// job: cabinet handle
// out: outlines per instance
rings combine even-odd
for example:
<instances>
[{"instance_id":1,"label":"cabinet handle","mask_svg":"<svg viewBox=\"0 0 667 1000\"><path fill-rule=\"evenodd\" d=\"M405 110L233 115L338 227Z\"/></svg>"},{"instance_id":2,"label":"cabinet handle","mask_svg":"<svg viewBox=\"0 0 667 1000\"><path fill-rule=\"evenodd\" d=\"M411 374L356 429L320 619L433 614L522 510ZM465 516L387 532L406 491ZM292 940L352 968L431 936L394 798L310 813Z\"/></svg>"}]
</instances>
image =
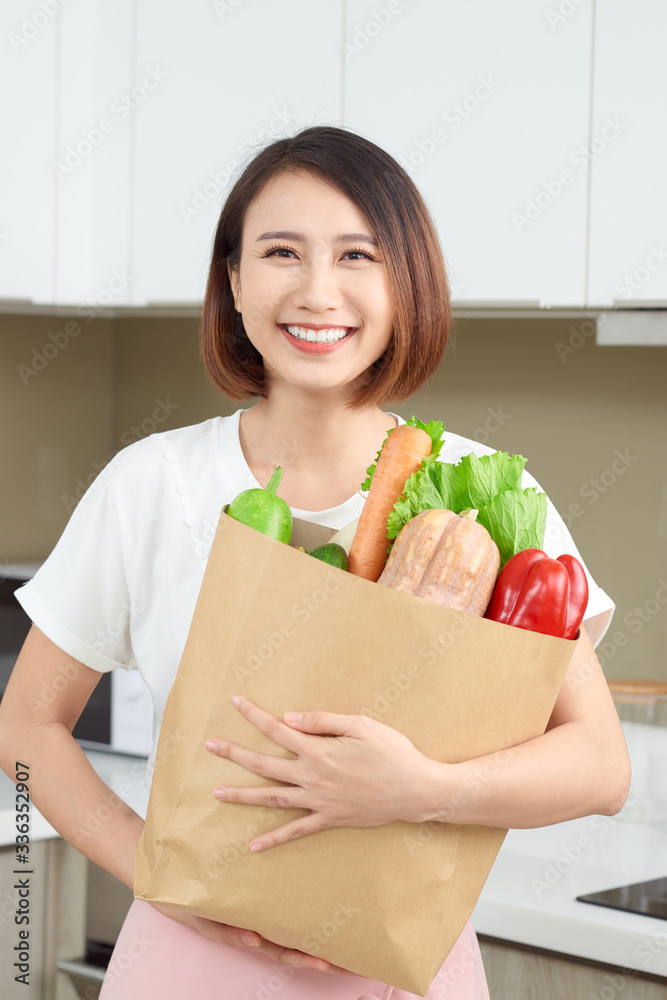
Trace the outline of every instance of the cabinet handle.
<instances>
[{"instance_id":1,"label":"cabinet handle","mask_svg":"<svg viewBox=\"0 0 667 1000\"><path fill-rule=\"evenodd\" d=\"M65 973L75 979L82 979L88 982L102 983L106 974L107 969L87 963L83 960L59 960L56 966L57 970Z\"/></svg>"}]
</instances>

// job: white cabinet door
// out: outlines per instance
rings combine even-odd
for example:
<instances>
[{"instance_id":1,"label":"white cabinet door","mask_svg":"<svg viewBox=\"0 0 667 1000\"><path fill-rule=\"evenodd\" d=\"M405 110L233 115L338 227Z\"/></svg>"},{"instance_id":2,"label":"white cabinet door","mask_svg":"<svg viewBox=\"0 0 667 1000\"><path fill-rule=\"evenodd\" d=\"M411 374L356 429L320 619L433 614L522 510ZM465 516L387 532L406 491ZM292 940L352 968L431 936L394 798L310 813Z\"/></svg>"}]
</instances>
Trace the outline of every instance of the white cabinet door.
<instances>
[{"instance_id":1,"label":"white cabinet door","mask_svg":"<svg viewBox=\"0 0 667 1000\"><path fill-rule=\"evenodd\" d=\"M134 101L131 90L131 61L132 43L131 0L88 0L67 5L60 13L60 55L57 80L59 99L59 122L55 167L58 209L56 299L57 304L90 304L98 309L128 304L131 280L128 271L129 244L131 131Z\"/></svg>"},{"instance_id":2,"label":"white cabinet door","mask_svg":"<svg viewBox=\"0 0 667 1000\"><path fill-rule=\"evenodd\" d=\"M402 163L424 195L434 217L449 270L454 301L482 304L528 303L577 307L585 302L587 142L591 22L590 5L571 4L571 16L561 17L553 0L370 0L347 0L344 123L384 147Z\"/></svg>"},{"instance_id":3,"label":"white cabinet door","mask_svg":"<svg viewBox=\"0 0 667 1000\"><path fill-rule=\"evenodd\" d=\"M135 82L147 90L135 113L135 160L131 272L133 304L199 302L203 297L215 227L224 199L241 164L270 139L290 135L309 125L336 123L338 116L338 78L340 58L340 0L218 0L186 4L179 0L138 0Z\"/></svg>"},{"instance_id":4,"label":"white cabinet door","mask_svg":"<svg viewBox=\"0 0 667 1000\"><path fill-rule=\"evenodd\" d=\"M588 299L590 304L667 305L667 199L664 192L667 181L667 4L662 0L637 0L631 6L623 0L601 0L596 4L593 104L593 127L590 223L590 255Z\"/></svg>"},{"instance_id":5,"label":"white cabinet door","mask_svg":"<svg viewBox=\"0 0 667 1000\"><path fill-rule=\"evenodd\" d=\"M2 135L2 154L0 161L0 300L25 300L40 303L52 303L54 294L54 242L55 176L53 170L56 118L55 99L56 23L60 13L58 5L53 4L53 10L15 0L5 0L0 7L0 36L2 40L2 54L0 58L0 131Z\"/></svg>"}]
</instances>

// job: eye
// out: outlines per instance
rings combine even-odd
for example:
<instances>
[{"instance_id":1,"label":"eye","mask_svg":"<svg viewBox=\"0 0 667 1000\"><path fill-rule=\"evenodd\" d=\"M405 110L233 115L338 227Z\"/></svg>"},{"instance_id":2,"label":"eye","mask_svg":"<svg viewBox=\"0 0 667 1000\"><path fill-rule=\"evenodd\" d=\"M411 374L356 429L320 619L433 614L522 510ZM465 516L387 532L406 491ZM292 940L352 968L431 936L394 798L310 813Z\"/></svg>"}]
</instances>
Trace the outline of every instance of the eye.
<instances>
[{"instance_id":1,"label":"eye","mask_svg":"<svg viewBox=\"0 0 667 1000\"><path fill-rule=\"evenodd\" d=\"M376 261L378 259L371 254L369 252L359 248L355 248L347 251L342 256L355 255L355 259L360 259L365 258L372 261Z\"/></svg>"},{"instance_id":2,"label":"eye","mask_svg":"<svg viewBox=\"0 0 667 1000\"><path fill-rule=\"evenodd\" d=\"M294 254L295 252L290 248L282 246L274 246L268 248L263 255L263 257L267 257L277 255L279 252L282 253Z\"/></svg>"}]
</instances>

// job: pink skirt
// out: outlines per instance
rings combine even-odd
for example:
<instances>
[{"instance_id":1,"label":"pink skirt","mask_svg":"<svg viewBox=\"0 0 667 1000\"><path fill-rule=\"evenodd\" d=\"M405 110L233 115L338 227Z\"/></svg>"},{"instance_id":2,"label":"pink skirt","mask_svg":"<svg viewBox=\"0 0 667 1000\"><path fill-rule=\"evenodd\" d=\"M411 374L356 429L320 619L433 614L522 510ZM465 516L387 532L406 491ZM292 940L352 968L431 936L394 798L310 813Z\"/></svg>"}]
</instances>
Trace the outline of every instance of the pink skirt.
<instances>
[{"instance_id":1,"label":"pink skirt","mask_svg":"<svg viewBox=\"0 0 667 1000\"><path fill-rule=\"evenodd\" d=\"M199 932L164 915L144 900L134 899L119 934L100 993L100 1000L251 1000L419 1000L418 995L357 975L331 974L312 969L292 968L250 947L232 947L202 936ZM469 920L426 994L428 1000L490 1000L478 942L472 924Z\"/></svg>"}]
</instances>

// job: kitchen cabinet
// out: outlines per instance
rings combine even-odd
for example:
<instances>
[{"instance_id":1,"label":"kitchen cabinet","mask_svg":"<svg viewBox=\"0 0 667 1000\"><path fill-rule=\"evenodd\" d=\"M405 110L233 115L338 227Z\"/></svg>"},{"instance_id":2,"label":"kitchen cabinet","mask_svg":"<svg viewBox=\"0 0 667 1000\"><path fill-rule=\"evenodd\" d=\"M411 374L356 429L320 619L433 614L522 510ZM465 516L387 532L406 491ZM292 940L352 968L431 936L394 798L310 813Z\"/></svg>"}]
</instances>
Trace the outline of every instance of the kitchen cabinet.
<instances>
[{"instance_id":1,"label":"kitchen cabinet","mask_svg":"<svg viewBox=\"0 0 667 1000\"><path fill-rule=\"evenodd\" d=\"M191 5L174 0L140 0L137 5L136 48L136 78L152 75L155 85L136 109L131 250L132 304L199 302L203 299L215 228L222 204L244 162L261 146L310 124L336 121L338 110L340 18L340 3L334 0L314 4L308 0L290 0L258 6L238 0Z\"/></svg>"},{"instance_id":2,"label":"kitchen cabinet","mask_svg":"<svg viewBox=\"0 0 667 1000\"><path fill-rule=\"evenodd\" d=\"M55 302L59 304L88 304L97 309L125 305L130 301L129 228L132 208L131 156L135 106L140 92L132 71L132 0L89 0L85 3L65 5L59 13L59 54L55 90L58 95L58 124L55 160L57 216Z\"/></svg>"},{"instance_id":3,"label":"kitchen cabinet","mask_svg":"<svg viewBox=\"0 0 667 1000\"><path fill-rule=\"evenodd\" d=\"M642 305L667 306L667 204L663 193L667 170L667 137L665 133L667 66L665 59L665 40L667 36L667 5L661 0L642 0L630 7L621 0L603 0L596 4L591 157L589 303L594 306L617 304L634 307Z\"/></svg>"},{"instance_id":4,"label":"kitchen cabinet","mask_svg":"<svg viewBox=\"0 0 667 1000\"><path fill-rule=\"evenodd\" d=\"M625 1000L667 1000L667 980L663 983L643 977L633 970L578 962L557 954L515 946L510 942L501 941L479 935L479 940L490 996L495 1000L526 1000L538 997L542 1000L562 1000L562 998L621 997Z\"/></svg>"},{"instance_id":5,"label":"kitchen cabinet","mask_svg":"<svg viewBox=\"0 0 667 1000\"><path fill-rule=\"evenodd\" d=\"M54 296L55 177L53 167L56 127L56 91L54 85L56 61L56 26L54 14L13 0L6 0L0 8L0 34L3 40L3 53L0 62L0 91L5 96L0 105L0 131L4 140L0 174L3 196L0 218L0 309L4 300L21 300L38 303L53 303Z\"/></svg>"},{"instance_id":6,"label":"kitchen cabinet","mask_svg":"<svg viewBox=\"0 0 667 1000\"><path fill-rule=\"evenodd\" d=\"M478 304L580 306L585 302L587 142L588 131L591 16L586 4L559 23L553 23L554 3L523 0L500 4L492 0L423 0L418 4L385 1L380 11L375 0L348 0L346 29L344 125L363 133L393 154L405 167L425 197L436 222L450 274L454 301Z\"/></svg>"},{"instance_id":7,"label":"kitchen cabinet","mask_svg":"<svg viewBox=\"0 0 667 1000\"><path fill-rule=\"evenodd\" d=\"M132 305L197 306L203 298L215 227L224 199L245 162L268 142L312 124L342 124L378 143L401 162L424 195L435 220L447 262L455 305L553 307L664 306L667 301L667 209L662 192L667 150L663 128L667 5L660 0L642 0L630 10L624 0L556 4L551 0L447 0L346 0L283 0L281 4L223 0L189 6L174 0L91 0L77 4L43 4L31 10L17 0L7 0L0 13L6 55L0 63L0 84L14 96L0 107L0 126L10 139L0 170L6 197L0 222L0 301L102 308Z\"/></svg>"}]
</instances>

